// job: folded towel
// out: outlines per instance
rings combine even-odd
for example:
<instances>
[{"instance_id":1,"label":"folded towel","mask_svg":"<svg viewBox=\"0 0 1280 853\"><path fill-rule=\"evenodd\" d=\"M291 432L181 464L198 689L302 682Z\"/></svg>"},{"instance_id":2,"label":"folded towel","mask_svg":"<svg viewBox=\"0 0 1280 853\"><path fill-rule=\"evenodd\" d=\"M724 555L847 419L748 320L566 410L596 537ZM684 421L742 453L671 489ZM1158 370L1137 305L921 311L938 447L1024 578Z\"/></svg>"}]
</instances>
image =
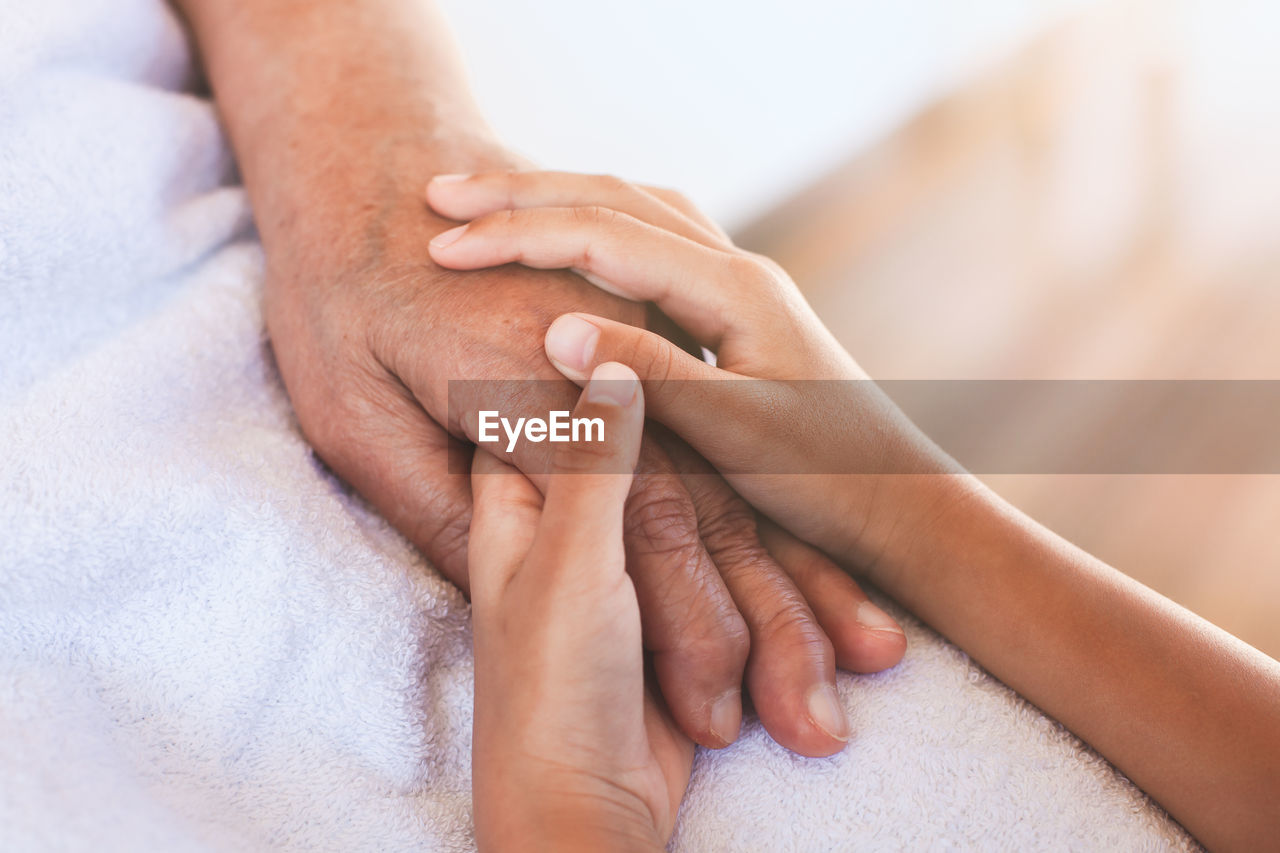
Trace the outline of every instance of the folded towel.
<instances>
[{"instance_id":1,"label":"folded towel","mask_svg":"<svg viewBox=\"0 0 1280 853\"><path fill-rule=\"evenodd\" d=\"M11 850L471 850L469 752L473 679L468 604L403 539L317 462L298 430L266 344L260 306L262 258L211 103L189 93L192 57L180 27L163 0L0 0L0 520L0 845ZM828 760L802 759L778 747L750 720L739 743L721 752L700 752L672 850L697 851L1001 848L1192 849L1195 843L1111 767L926 629L907 619L911 649L899 668L877 676L840 677L856 735L845 753Z\"/></svg>"}]
</instances>

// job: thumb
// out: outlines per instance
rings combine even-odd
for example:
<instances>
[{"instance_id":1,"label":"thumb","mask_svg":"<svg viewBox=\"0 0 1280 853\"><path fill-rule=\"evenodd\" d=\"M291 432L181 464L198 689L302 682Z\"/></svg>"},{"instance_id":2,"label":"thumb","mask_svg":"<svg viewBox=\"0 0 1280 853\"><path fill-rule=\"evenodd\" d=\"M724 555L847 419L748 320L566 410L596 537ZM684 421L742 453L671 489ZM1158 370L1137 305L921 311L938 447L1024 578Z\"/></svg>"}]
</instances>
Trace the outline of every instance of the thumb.
<instances>
[{"instance_id":1,"label":"thumb","mask_svg":"<svg viewBox=\"0 0 1280 853\"><path fill-rule=\"evenodd\" d=\"M765 380L754 380L707 364L658 334L637 327L591 315L576 313L559 316L549 327L543 346L552 364L569 379L581 383L598 364L615 361L631 368L642 382L648 415L673 430L719 468L737 469L744 454L754 454L757 440L771 432L774 425L767 422L771 413L781 411L776 400L766 399L783 393L783 385ZM730 435L724 435L723 425L728 422L736 425Z\"/></svg>"},{"instance_id":2,"label":"thumb","mask_svg":"<svg viewBox=\"0 0 1280 853\"><path fill-rule=\"evenodd\" d=\"M623 512L638 458L644 423L644 398L635 373L625 365L609 362L595 367L585 390L572 414L572 440L553 453L541 521L533 550L548 563L568 572L578 567L594 576L602 564L616 564L620 573L623 569Z\"/></svg>"}]
</instances>

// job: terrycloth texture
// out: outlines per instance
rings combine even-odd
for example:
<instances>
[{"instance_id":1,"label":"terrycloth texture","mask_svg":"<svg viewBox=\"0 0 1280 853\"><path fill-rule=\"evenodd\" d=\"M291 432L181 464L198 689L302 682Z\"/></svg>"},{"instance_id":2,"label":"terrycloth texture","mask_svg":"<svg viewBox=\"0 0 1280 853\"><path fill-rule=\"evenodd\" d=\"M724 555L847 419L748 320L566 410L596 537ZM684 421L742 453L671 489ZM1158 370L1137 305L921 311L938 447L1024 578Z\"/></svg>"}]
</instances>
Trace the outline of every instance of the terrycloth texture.
<instances>
[{"instance_id":1,"label":"terrycloth texture","mask_svg":"<svg viewBox=\"0 0 1280 853\"><path fill-rule=\"evenodd\" d=\"M325 473L301 438L266 347L259 302L262 267L246 204L210 103L189 94L191 54L162 0L0 0L0 585L0 846L7 850L471 850L469 775L472 675L468 608L462 597L356 498ZM737 746L701 755L672 849L682 852L883 849L1189 849L1187 836L1105 763L921 627L909 623L911 648L902 666L878 677L841 677L857 736L842 756L804 760L777 747L751 722Z\"/></svg>"}]
</instances>

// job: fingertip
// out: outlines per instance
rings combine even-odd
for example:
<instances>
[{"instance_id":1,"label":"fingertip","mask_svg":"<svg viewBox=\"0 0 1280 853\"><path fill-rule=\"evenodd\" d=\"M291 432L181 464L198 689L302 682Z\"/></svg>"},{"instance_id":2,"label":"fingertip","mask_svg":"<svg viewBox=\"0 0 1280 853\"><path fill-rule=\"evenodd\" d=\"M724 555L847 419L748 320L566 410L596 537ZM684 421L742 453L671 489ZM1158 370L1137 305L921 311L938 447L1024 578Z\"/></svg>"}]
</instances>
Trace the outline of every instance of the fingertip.
<instances>
[{"instance_id":1,"label":"fingertip","mask_svg":"<svg viewBox=\"0 0 1280 853\"><path fill-rule=\"evenodd\" d=\"M898 663L906 653L907 641L904 630L895 619L868 599L862 601L856 610L855 619L862 634L863 659L864 671L875 672L888 668Z\"/></svg>"},{"instance_id":2,"label":"fingertip","mask_svg":"<svg viewBox=\"0 0 1280 853\"><path fill-rule=\"evenodd\" d=\"M834 751L839 751L852 735L846 711L834 685L825 681L814 686L806 698L806 708L810 722L831 740L839 744Z\"/></svg>"},{"instance_id":3,"label":"fingertip","mask_svg":"<svg viewBox=\"0 0 1280 853\"><path fill-rule=\"evenodd\" d=\"M629 367L618 362L606 362L599 365L594 369L584 394L585 399L589 402L628 408L639 399L640 391L639 381L635 372Z\"/></svg>"},{"instance_id":4,"label":"fingertip","mask_svg":"<svg viewBox=\"0 0 1280 853\"><path fill-rule=\"evenodd\" d=\"M574 448L571 444L567 452L581 452L597 456L601 465L621 465L628 475L633 472L637 463L644 424L644 401L638 377L630 367L617 362L606 362L594 367L574 413L575 417L597 418L610 426L601 430L601 438L608 434L607 449L597 453L589 451L587 447Z\"/></svg>"},{"instance_id":5,"label":"fingertip","mask_svg":"<svg viewBox=\"0 0 1280 853\"><path fill-rule=\"evenodd\" d=\"M563 375L578 383L586 380L600 335L600 328L580 314L566 314L557 318L548 329L544 339L544 349L550 361Z\"/></svg>"},{"instance_id":6,"label":"fingertip","mask_svg":"<svg viewBox=\"0 0 1280 853\"><path fill-rule=\"evenodd\" d=\"M744 696L741 687L747 652L745 644L739 652L731 641L728 648L719 643L714 644L709 655L706 647L697 643L654 652L653 662L659 688L673 718L687 737L704 748L723 749L739 739L744 715ZM745 623L742 628L745 637Z\"/></svg>"},{"instance_id":7,"label":"fingertip","mask_svg":"<svg viewBox=\"0 0 1280 853\"><path fill-rule=\"evenodd\" d=\"M839 620L837 624L825 625L835 648L837 664L843 670L860 673L874 673L893 667L902 660L908 647L908 638L896 622L892 622L892 627L869 627L856 616ZM855 613L861 613L861 606Z\"/></svg>"},{"instance_id":8,"label":"fingertip","mask_svg":"<svg viewBox=\"0 0 1280 853\"><path fill-rule=\"evenodd\" d=\"M436 252L445 250L456 243L465 234L470 225L462 225L447 230L435 236L429 243L429 249L434 256Z\"/></svg>"},{"instance_id":9,"label":"fingertip","mask_svg":"<svg viewBox=\"0 0 1280 853\"><path fill-rule=\"evenodd\" d=\"M820 681L804 691L786 696L756 696L758 689L751 687L756 711L762 724L772 739L781 746L799 755L815 758L827 757L841 752L854 737L847 711L832 682Z\"/></svg>"},{"instance_id":10,"label":"fingertip","mask_svg":"<svg viewBox=\"0 0 1280 853\"><path fill-rule=\"evenodd\" d=\"M430 205L434 206L435 202L448 198L453 189L462 189L473 176L469 174L442 174L431 177L424 188L424 196Z\"/></svg>"},{"instance_id":11,"label":"fingertip","mask_svg":"<svg viewBox=\"0 0 1280 853\"><path fill-rule=\"evenodd\" d=\"M466 183L472 176L468 174L443 174L434 176L428 180L423 190L423 197L430 208L440 214L450 218L459 218L452 215L450 202L454 194L452 190L464 187Z\"/></svg>"},{"instance_id":12,"label":"fingertip","mask_svg":"<svg viewBox=\"0 0 1280 853\"><path fill-rule=\"evenodd\" d=\"M711 704L709 716L709 733L714 742L710 748L724 748L736 741L740 733L742 718L742 698L740 689L732 689L724 693Z\"/></svg>"},{"instance_id":13,"label":"fingertip","mask_svg":"<svg viewBox=\"0 0 1280 853\"><path fill-rule=\"evenodd\" d=\"M851 672L872 673L892 667L902 659L907 648L907 639L902 628L895 619L871 601L858 584L821 552L791 535L771 522L760 524L762 536L772 554L786 570L811 606L820 625L831 642L838 668Z\"/></svg>"},{"instance_id":14,"label":"fingertip","mask_svg":"<svg viewBox=\"0 0 1280 853\"><path fill-rule=\"evenodd\" d=\"M810 683L765 678L749 669L747 681L756 711L764 728L778 744L800 755L808 757L826 757L840 752L853 737L852 728L846 709L833 680L833 672ZM776 671L779 665L776 661L770 669Z\"/></svg>"}]
</instances>

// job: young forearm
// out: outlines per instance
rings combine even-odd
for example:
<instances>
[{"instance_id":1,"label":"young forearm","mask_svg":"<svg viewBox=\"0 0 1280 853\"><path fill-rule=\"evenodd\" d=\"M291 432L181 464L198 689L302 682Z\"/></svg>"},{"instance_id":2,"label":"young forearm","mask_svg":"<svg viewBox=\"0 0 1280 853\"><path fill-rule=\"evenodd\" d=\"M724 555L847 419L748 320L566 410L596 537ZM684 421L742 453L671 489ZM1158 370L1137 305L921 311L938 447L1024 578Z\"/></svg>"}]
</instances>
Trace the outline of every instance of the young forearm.
<instances>
[{"instance_id":1,"label":"young forearm","mask_svg":"<svg viewBox=\"0 0 1280 853\"><path fill-rule=\"evenodd\" d=\"M890 594L954 642L997 677L1090 743L1212 849L1256 849L1280 830L1280 664L1072 546L984 490L966 489L952 510L916 532L912 544L877 568L875 579Z\"/></svg>"},{"instance_id":2,"label":"young forearm","mask_svg":"<svg viewBox=\"0 0 1280 853\"><path fill-rule=\"evenodd\" d=\"M189 22L252 199L261 234L267 248L302 233L324 235L326 244L336 235L359 231L358 222L395 196L415 199L432 173L501 163L500 150L472 99L447 27L431 3L393 0L177 0Z\"/></svg>"},{"instance_id":3,"label":"young forearm","mask_svg":"<svg viewBox=\"0 0 1280 853\"><path fill-rule=\"evenodd\" d=\"M729 477L737 490L774 521L853 566L960 646L998 677L1095 746L1208 844L1225 848L1261 848L1279 833L1280 665L1084 554L1004 504L911 426L889 400L869 389L865 376L819 325L788 278L777 268L628 202L586 180L543 175L542 210L527 188L519 211L499 207L431 248L434 261L450 268L471 270L514 262L581 269L600 287L637 299L649 299L716 350L718 366L710 366L645 330L583 313L558 318L545 335L545 351L562 374L578 382L610 360L634 366L644 383L646 413L682 435ZM515 185L512 175L491 175L432 193L433 204L447 208L461 198ZM627 215L568 219L561 210L567 196ZM807 375L849 380L842 386L799 387L789 378ZM831 440L833 424L849 438L843 446ZM744 375L773 382L739 383Z\"/></svg>"}]
</instances>

